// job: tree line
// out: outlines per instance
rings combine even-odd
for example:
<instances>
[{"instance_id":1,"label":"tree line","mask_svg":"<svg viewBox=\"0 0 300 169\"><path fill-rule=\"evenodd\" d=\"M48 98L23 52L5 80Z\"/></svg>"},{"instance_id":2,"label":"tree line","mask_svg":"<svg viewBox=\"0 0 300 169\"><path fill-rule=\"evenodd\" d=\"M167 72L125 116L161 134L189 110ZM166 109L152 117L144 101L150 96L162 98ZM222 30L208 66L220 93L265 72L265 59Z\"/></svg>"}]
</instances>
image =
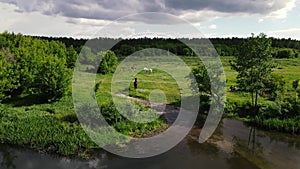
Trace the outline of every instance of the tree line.
<instances>
[{"instance_id":1,"label":"tree line","mask_svg":"<svg viewBox=\"0 0 300 169\"><path fill-rule=\"evenodd\" d=\"M163 38L146 38L148 37L133 39L119 39L105 38L83 39L79 39L60 37L37 37L39 38L51 41L53 40L62 42L68 47L73 46L79 54L81 49L85 44L92 49L94 53L106 49L111 45L112 46L111 50L119 57L126 56L130 55L140 50L150 48L157 48L161 49L166 50L174 54L181 56L194 56L194 51L182 42L187 42L191 46L197 46L208 40L213 44L217 52L221 56L236 56L239 50L239 48L248 38L239 38L235 37L229 38L211 38L207 39L203 38L194 38L190 39L184 38L179 39ZM293 58L298 57L300 49L300 41L292 39L276 38L270 37L271 44L272 50L271 48L272 57L277 58ZM87 40L90 43L86 44Z\"/></svg>"},{"instance_id":2,"label":"tree line","mask_svg":"<svg viewBox=\"0 0 300 169\"><path fill-rule=\"evenodd\" d=\"M189 42L189 46L201 49L206 47L207 43L207 39L174 39L152 38L126 39L96 38L90 40L87 44L87 39L60 38L46 37L35 37L5 32L0 35L0 101L11 98L29 95L39 95L48 100L54 100L61 97L70 90L70 80L73 68L77 59L77 55L81 55L79 62L83 64L92 65L95 70L99 73L112 73L118 62L117 57L122 58L120 57L132 54L137 51L148 48L158 48L163 49L175 54L185 56L195 56L195 52L181 41ZM270 50L271 55L276 58L289 58L298 57L298 52L300 41L288 39L283 39L267 38L271 45ZM241 50L240 47L249 39L239 38L213 38L209 40L215 47L217 52L221 55L232 55L237 56ZM275 96L271 91L264 91L264 93ZM111 46L111 52L102 52ZM263 82L267 85L274 86L274 84ZM100 64L101 57L103 59ZM96 63L102 66L96 65Z\"/></svg>"}]
</instances>

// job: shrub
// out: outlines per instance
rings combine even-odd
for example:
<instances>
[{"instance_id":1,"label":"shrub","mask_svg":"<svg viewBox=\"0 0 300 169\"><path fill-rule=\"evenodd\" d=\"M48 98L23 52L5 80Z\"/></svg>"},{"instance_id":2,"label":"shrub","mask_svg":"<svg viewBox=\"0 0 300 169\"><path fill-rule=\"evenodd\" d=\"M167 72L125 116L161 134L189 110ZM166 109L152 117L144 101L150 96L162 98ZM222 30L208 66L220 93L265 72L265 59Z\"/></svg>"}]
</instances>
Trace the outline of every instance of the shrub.
<instances>
[{"instance_id":1,"label":"shrub","mask_svg":"<svg viewBox=\"0 0 300 169\"><path fill-rule=\"evenodd\" d=\"M70 89L70 71L67 66L71 67L76 57L75 51L71 48L67 49L65 45L57 41L48 42L48 41L30 37L26 37L20 34L16 35L7 33L2 34L6 45L0 51L0 101L6 99L12 98L17 98L21 96L26 96L30 95L35 96L49 100L54 100L59 99L67 93ZM69 65L66 60L70 61Z\"/></svg>"},{"instance_id":2,"label":"shrub","mask_svg":"<svg viewBox=\"0 0 300 169\"><path fill-rule=\"evenodd\" d=\"M229 100L226 100L224 111L226 113L237 113L237 110L238 104L239 103L235 102Z\"/></svg>"},{"instance_id":3,"label":"shrub","mask_svg":"<svg viewBox=\"0 0 300 169\"><path fill-rule=\"evenodd\" d=\"M118 131L122 133L127 135L129 134L140 135L144 135L160 127L165 123L162 119L157 119L151 122L145 123L140 123L132 121L121 115L119 111L116 108L113 102L111 101L110 103L104 104L100 106L101 113L104 117L106 121ZM132 105L135 107L131 107L131 105L125 103L123 107L121 107L122 111L127 111L132 118L136 115L143 118L144 117L143 115L147 116L149 114L146 113L151 113L149 109L145 109L142 105L138 104Z\"/></svg>"},{"instance_id":4,"label":"shrub","mask_svg":"<svg viewBox=\"0 0 300 169\"><path fill-rule=\"evenodd\" d=\"M71 74L69 69L65 66L65 62L66 63L64 59L60 59L56 57L52 56L49 56L44 59L44 61L40 63L39 74L36 78L35 81L34 85L33 85L36 91L45 98L49 100L54 100L62 98L65 95L69 88L70 82Z\"/></svg>"},{"instance_id":5,"label":"shrub","mask_svg":"<svg viewBox=\"0 0 300 169\"><path fill-rule=\"evenodd\" d=\"M106 52L100 52L98 53L98 57L102 57L102 60L101 60L99 68L97 72L103 74L109 74L114 72L117 67L118 64L118 60L114 52L112 51L108 51Z\"/></svg>"},{"instance_id":6,"label":"shrub","mask_svg":"<svg viewBox=\"0 0 300 169\"><path fill-rule=\"evenodd\" d=\"M294 49L286 48L274 48L272 53L272 57L275 58L293 58L298 57L298 53L293 50Z\"/></svg>"},{"instance_id":7,"label":"shrub","mask_svg":"<svg viewBox=\"0 0 300 169\"><path fill-rule=\"evenodd\" d=\"M286 99L286 100L282 102L281 106L282 118L295 118L300 116L300 102L298 101L296 101L292 98L288 99Z\"/></svg>"},{"instance_id":8,"label":"shrub","mask_svg":"<svg viewBox=\"0 0 300 169\"><path fill-rule=\"evenodd\" d=\"M259 112L259 116L265 119L273 118L276 117L280 117L282 116L281 109L280 105L273 103L271 104L265 104L260 107Z\"/></svg>"}]
</instances>

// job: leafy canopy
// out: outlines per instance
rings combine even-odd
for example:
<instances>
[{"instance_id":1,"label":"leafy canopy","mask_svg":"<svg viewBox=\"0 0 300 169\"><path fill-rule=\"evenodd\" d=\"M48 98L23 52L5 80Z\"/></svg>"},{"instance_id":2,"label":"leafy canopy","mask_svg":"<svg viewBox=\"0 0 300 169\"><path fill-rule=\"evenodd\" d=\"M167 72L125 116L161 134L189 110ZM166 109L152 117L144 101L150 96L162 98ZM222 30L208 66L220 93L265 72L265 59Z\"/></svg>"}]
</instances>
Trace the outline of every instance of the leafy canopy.
<instances>
[{"instance_id":1,"label":"leafy canopy","mask_svg":"<svg viewBox=\"0 0 300 169\"><path fill-rule=\"evenodd\" d=\"M257 95L266 87L264 83L269 77L272 71L275 66L272 62L271 44L271 40L267 38L265 34L262 33L255 37L254 34L245 41L239 49L238 55L236 55L235 60L231 62L232 68L238 72L237 78L237 82L240 88L243 90L251 92L252 96L252 106L257 105ZM255 93L255 98L253 97Z\"/></svg>"}]
</instances>

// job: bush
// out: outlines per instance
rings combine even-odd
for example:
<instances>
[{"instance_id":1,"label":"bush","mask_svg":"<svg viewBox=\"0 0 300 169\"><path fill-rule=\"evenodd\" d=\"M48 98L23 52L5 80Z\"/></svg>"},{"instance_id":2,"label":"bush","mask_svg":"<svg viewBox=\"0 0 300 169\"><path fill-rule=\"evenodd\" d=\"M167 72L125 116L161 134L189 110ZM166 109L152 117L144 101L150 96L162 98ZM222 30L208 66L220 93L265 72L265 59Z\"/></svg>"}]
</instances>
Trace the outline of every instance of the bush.
<instances>
[{"instance_id":1,"label":"bush","mask_svg":"<svg viewBox=\"0 0 300 169\"><path fill-rule=\"evenodd\" d=\"M280 105L273 103L271 104L266 104L261 106L259 110L259 116L265 119L275 118L275 117L277 118L282 116L281 109Z\"/></svg>"},{"instance_id":2,"label":"bush","mask_svg":"<svg viewBox=\"0 0 300 169\"><path fill-rule=\"evenodd\" d=\"M145 123L140 123L132 121L121 115L117 109L116 108L113 102L112 101L107 104L104 104L100 106L101 113L104 117L106 121L118 131L124 134L129 135L127 134L132 134L141 136L151 132L152 131L160 127L165 123L162 119L157 119L151 122ZM126 111L131 114L134 119L134 115L138 115L139 117L143 115L147 116L149 112L149 109L145 109L144 107L139 104L132 105L134 106L134 111L132 106L125 103L123 107L120 108L124 111Z\"/></svg>"},{"instance_id":3,"label":"bush","mask_svg":"<svg viewBox=\"0 0 300 169\"><path fill-rule=\"evenodd\" d=\"M109 51L105 52L100 52L98 53L98 57L102 57L102 60L101 60L99 68L97 72L103 74L109 74L113 73L116 69L118 64L118 59L113 51Z\"/></svg>"},{"instance_id":4,"label":"bush","mask_svg":"<svg viewBox=\"0 0 300 169\"><path fill-rule=\"evenodd\" d=\"M264 78L263 84L264 82L264 88L261 94L262 96L267 97L271 100L273 101L278 100L280 101L284 95L286 90L285 85L286 83L283 76L274 74L271 74L270 76L265 79Z\"/></svg>"},{"instance_id":5,"label":"bush","mask_svg":"<svg viewBox=\"0 0 300 169\"><path fill-rule=\"evenodd\" d=\"M237 114L238 112L238 102L234 102L227 99L225 105L224 112L230 114L228 113L233 114Z\"/></svg>"},{"instance_id":6,"label":"bush","mask_svg":"<svg viewBox=\"0 0 300 169\"><path fill-rule=\"evenodd\" d=\"M39 74L36 78L33 86L37 92L45 98L49 100L54 100L62 98L66 93L69 89L71 74L70 70L65 66L65 61L66 60L55 57L48 56L41 64L40 62Z\"/></svg>"},{"instance_id":7,"label":"bush","mask_svg":"<svg viewBox=\"0 0 300 169\"><path fill-rule=\"evenodd\" d=\"M275 48L274 50L273 48L272 57L275 58L293 58L298 57L298 53L293 50L294 49L286 48Z\"/></svg>"},{"instance_id":8,"label":"bush","mask_svg":"<svg viewBox=\"0 0 300 169\"><path fill-rule=\"evenodd\" d=\"M0 49L0 101L6 99L13 98L11 97L17 98L21 96L26 96L31 95L49 100L54 100L59 99L67 93L70 89L70 82L71 72L68 68L69 65L71 68L76 57L75 50L71 48L67 49L65 45L57 41L48 42L48 41L30 37L26 37L20 34L16 35L7 33L2 34L6 45ZM66 63L67 59L70 63Z\"/></svg>"},{"instance_id":9,"label":"bush","mask_svg":"<svg viewBox=\"0 0 300 169\"><path fill-rule=\"evenodd\" d=\"M190 78L193 80L191 84L191 87L196 93L201 92L199 93L209 94L211 91L211 85L210 76L209 78L207 70L205 66L206 65L201 64L196 67L193 68L191 74L189 75L190 77L194 76L196 78ZM197 89L198 87L199 91Z\"/></svg>"},{"instance_id":10,"label":"bush","mask_svg":"<svg viewBox=\"0 0 300 169\"><path fill-rule=\"evenodd\" d=\"M104 104L100 106L100 111L103 116L107 122L108 124L112 125L117 123L125 119L124 118L121 114L120 114L112 101L107 104Z\"/></svg>"},{"instance_id":11,"label":"bush","mask_svg":"<svg viewBox=\"0 0 300 169\"><path fill-rule=\"evenodd\" d=\"M281 106L281 110L282 114L281 118L293 118L300 117L300 104L299 100L298 102L296 101L292 98L288 99L286 99L286 100L282 102Z\"/></svg>"}]
</instances>

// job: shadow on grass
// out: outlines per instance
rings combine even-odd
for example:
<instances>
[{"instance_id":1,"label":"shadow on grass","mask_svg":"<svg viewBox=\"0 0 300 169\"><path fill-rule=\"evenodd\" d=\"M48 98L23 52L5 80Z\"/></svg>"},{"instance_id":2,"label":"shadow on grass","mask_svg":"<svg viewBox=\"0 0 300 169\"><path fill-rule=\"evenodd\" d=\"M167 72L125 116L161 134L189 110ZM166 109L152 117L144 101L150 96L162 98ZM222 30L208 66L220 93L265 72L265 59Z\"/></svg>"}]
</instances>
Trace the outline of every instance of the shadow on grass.
<instances>
[{"instance_id":1,"label":"shadow on grass","mask_svg":"<svg viewBox=\"0 0 300 169\"><path fill-rule=\"evenodd\" d=\"M42 104L49 103L48 99L46 98L48 97L44 97L39 95L25 95L27 96L23 96L13 97L4 101L3 103L13 105L11 106L15 107L30 106L38 104Z\"/></svg>"}]
</instances>

